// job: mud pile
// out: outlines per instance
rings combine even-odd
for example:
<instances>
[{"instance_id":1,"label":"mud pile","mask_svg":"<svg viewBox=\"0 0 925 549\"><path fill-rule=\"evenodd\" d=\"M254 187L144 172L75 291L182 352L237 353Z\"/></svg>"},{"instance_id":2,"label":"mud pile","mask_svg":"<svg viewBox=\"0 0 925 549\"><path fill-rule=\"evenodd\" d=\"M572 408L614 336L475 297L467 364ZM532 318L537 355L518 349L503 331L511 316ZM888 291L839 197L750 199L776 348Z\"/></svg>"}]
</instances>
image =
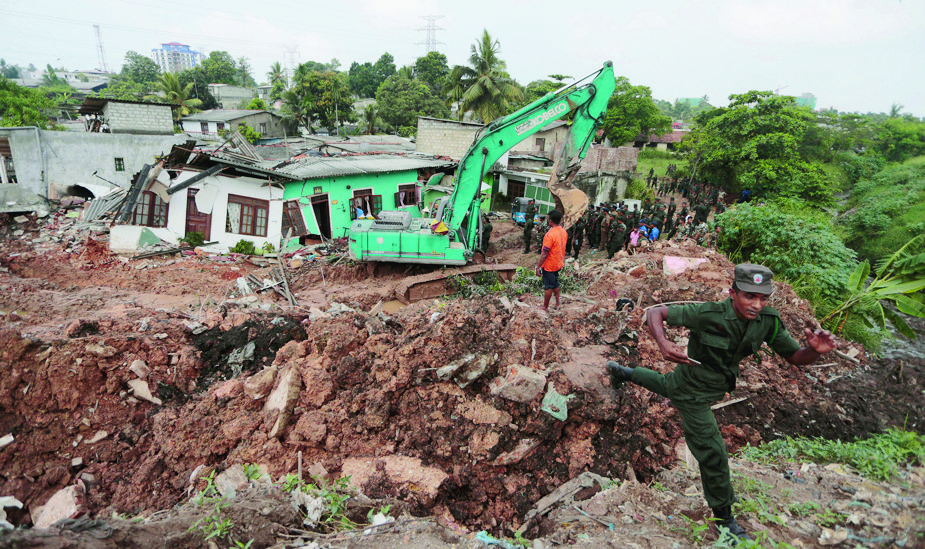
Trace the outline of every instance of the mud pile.
<instances>
[{"instance_id":1,"label":"mud pile","mask_svg":"<svg viewBox=\"0 0 925 549\"><path fill-rule=\"evenodd\" d=\"M302 304L298 308L264 307L274 296L229 299L236 278L255 267L194 257L128 263L109 257L75 257L62 250L7 252L1 258L0 284L7 313L0 338L0 432L14 435L14 443L0 450L0 494L16 496L31 511L64 486L82 484L80 504L91 516L155 511L184 502L205 472L244 463L261 464L275 479L303 467L313 474L350 477L368 497L404 500L415 514L433 514L445 524L508 533L520 526L537 501L584 471L612 478L648 480L685 457L679 417L663 398L631 385L613 392L602 370L607 359L670 371L642 324L645 307L659 303L723 299L734 266L722 256L695 246L656 245L646 253L609 260L582 259L572 273L590 285L583 294L563 297L563 307L547 316L538 310L541 297L492 295L468 299L429 300L387 314L374 304L390 298L399 273L368 277L364 266L311 264L294 273L291 286ZM826 366L796 368L776 357L742 362L743 375L734 399L716 411L730 450L785 435L816 435L848 439L902 423L919 430L925 408L892 406L884 395L921 403L922 365L906 365L897 372L881 370L854 346L844 342ZM811 309L784 284L777 284L773 302L793 335L814 323ZM703 264L678 274L664 274L665 255L707 259ZM614 308L618 298L632 299L634 307ZM684 330L672 329L670 335L683 343Z\"/></svg>"}]
</instances>

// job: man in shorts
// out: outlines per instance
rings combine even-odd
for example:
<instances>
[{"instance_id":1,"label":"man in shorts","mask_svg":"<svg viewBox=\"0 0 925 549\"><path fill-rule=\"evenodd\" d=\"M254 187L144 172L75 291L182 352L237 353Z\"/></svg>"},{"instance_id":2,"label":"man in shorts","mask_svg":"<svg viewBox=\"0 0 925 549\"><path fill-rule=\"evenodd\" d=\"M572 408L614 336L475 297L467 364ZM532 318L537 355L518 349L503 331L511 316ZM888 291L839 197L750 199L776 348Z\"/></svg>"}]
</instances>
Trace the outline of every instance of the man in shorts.
<instances>
[{"instance_id":1,"label":"man in shorts","mask_svg":"<svg viewBox=\"0 0 925 549\"><path fill-rule=\"evenodd\" d=\"M566 231L561 226L562 212L554 209L547 214L547 221L550 227L543 239L543 244L540 257L536 269L536 274L543 277L544 293L544 302L543 309L548 312L548 307L551 296L555 295L557 309L560 305L560 293L558 275L564 265L565 249L565 244L568 237Z\"/></svg>"}]
</instances>

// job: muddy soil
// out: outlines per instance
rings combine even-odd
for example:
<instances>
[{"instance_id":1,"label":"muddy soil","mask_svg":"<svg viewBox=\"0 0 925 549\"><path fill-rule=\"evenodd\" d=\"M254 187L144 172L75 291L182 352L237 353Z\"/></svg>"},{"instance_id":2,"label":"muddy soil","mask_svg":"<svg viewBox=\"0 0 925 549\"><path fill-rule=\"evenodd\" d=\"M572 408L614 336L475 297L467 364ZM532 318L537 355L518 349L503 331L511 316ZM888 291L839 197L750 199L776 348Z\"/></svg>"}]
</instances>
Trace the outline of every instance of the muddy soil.
<instances>
[{"instance_id":1,"label":"muddy soil","mask_svg":"<svg viewBox=\"0 0 925 549\"><path fill-rule=\"evenodd\" d=\"M393 292L404 276L427 272L420 266L355 265L335 254L294 265L287 272L296 307L270 291L241 297L236 281L243 276L270 277L265 261L192 254L129 260L108 254L104 230L87 229L54 215L51 221L1 227L0 276L0 435L10 433L15 441L0 450L0 496L15 496L25 508L8 512L14 525L32 525L38 507L64 488L77 485L79 512L91 520L125 514L144 517L186 503L206 473L256 463L276 479L300 469L335 478L346 474L367 498L402 502L407 515L390 540L433 537L452 547L478 543L471 533L482 530L511 538L540 499L585 472L613 480L599 494L616 489L654 492L643 484L663 481L686 458L679 417L664 399L634 385L613 391L602 370L607 359L668 372L671 368L643 327L643 308L660 303L724 299L734 266L722 255L695 245L657 243L642 254L607 258L588 249L569 269L588 289L562 298L562 306L545 314L538 294L429 300L402 307ZM849 440L899 425L923 433L925 408L923 364L913 360L880 360L852 342L839 341L839 351L809 367L795 368L776 356L744 361L739 387L716 412L730 451L780 437L802 435ZM629 532L622 538L600 531L600 521L552 516L529 524L526 535L553 543L583 543L587 535L609 546L664 546ZM519 227L497 221L487 261L533 267L537 256L522 253ZM775 284L774 304L791 334L816 325L811 309L785 284ZM707 259L701 266L676 275L663 274L665 255ZM775 530L776 539L814 546L820 532ZM701 497L684 501L687 516L700 521L705 510ZM587 511L594 516L613 516L628 497ZM683 512L674 498L657 509L667 518ZM351 539L317 539L332 546L374 546ZM617 312L614 301L626 297L635 305ZM279 535L254 547L291 543ZM672 329L670 336L683 343L684 329ZM191 546L189 539L178 535L174 547ZM667 526L659 535L684 539Z\"/></svg>"}]
</instances>

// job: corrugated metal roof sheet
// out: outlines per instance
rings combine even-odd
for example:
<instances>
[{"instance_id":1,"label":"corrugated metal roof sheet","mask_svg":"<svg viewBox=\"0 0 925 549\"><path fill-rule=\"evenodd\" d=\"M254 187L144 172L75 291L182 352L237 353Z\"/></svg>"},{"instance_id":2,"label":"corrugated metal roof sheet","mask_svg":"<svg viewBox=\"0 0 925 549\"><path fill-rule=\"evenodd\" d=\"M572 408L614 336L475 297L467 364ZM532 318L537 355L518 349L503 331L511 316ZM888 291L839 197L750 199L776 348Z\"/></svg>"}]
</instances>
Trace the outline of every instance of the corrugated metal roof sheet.
<instances>
[{"instance_id":1,"label":"corrugated metal roof sheet","mask_svg":"<svg viewBox=\"0 0 925 549\"><path fill-rule=\"evenodd\" d=\"M324 157L306 157L295 160L285 165L277 166L274 171L290 175L299 179L313 179L327 177L376 173L385 173L434 167L435 168L455 165L457 163L447 160L381 154L379 155L367 155Z\"/></svg>"}]
</instances>

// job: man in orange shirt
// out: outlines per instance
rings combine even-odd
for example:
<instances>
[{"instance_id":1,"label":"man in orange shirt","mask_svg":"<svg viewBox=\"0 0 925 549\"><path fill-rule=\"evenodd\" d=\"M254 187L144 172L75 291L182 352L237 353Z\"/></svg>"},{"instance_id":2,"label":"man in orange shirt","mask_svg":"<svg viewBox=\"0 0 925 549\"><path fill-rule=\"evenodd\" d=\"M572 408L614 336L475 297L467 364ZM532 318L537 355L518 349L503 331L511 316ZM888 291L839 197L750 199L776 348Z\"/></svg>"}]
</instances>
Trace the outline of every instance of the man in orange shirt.
<instances>
[{"instance_id":1,"label":"man in orange shirt","mask_svg":"<svg viewBox=\"0 0 925 549\"><path fill-rule=\"evenodd\" d=\"M557 309L560 304L560 293L558 275L560 270L564 265L565 245L568 238L567 233L560 225L563 213L554 209L547 214L547 221L550 228L544 237L542 251L536 269L536 274L542 276L544 288L544 311L548 311L548 307L551 296L555 294Z\"/></svg>"}]
</instances>

